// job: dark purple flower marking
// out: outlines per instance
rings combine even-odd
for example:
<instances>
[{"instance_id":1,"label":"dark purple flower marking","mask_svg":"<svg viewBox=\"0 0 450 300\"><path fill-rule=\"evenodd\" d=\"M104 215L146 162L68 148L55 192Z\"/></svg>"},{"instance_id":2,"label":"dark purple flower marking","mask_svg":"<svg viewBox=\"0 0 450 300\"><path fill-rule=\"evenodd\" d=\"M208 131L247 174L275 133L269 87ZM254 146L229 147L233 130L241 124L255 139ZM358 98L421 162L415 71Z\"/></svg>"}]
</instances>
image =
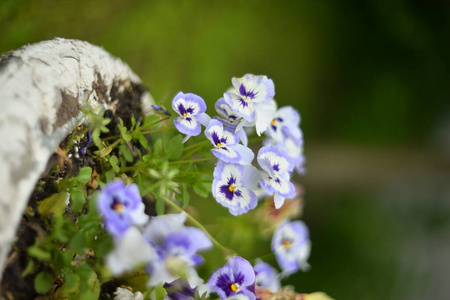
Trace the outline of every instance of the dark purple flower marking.
<instances>
[{"instance_id":1,"label":"dark purple flower marking","mask_svg":"<svg viewBox=\"0 0 450 300\"><path fill-rule=\"evenodd\" d=\"M225 148L227 147L223 147L228 143L228 137L224 136L220 137L219 136L217 132L213 131L211 135L213 141L216 146L221 148Z\"/></svg>"},{"instance_id":2,"label":"dark purple flower marking","mask_svg":"<svg viewBox=\"0 0 450 300\"><path fill-rule=\"evenodd\" d=\"M236 189L236 178L232 176L230 176L226 185L222 185L220 188L220 192L230 201L232 201L235 195L237 197L242 197L242 193L240 190Z\"/></svg>"},{"instance_id":3,"label":"dark purple flower marking","mask_svg":"<svg viewBox=\"0 0 450 300\"><path fill-rule=\"evenodd\" d=\"M247 92L245 87L244 84L241 84L239 88L239 93L240 91L241 96L251 98L249 99L254 99L258 93L258 92L249 91Z\"/></svg>"},{"instance_id":4,"label":"dark purple flower marking","mask_svg":"<svg viewBox=\"0 0 450 300\"><path fill-rule=\"evenodd\" d=\"M182 103L179 103L178 108L179 111L182 116L185 117L189 114L192 114L194 112L194 108L191 106L190 106L187 108L186 109Z\"/></svg>"},{"instance_id":5,"label":"dark purple flower marking","mask_svg":"<svg viewBox=\"0 0 450 300\"><path fill-rule=\"evenodd\" d=\"M228 200L232 201L235 195L237 196L235 197L242 197L242 193L240 190L236 189L236 178L232 176L231 175L229 179L228 177L228 182L220 187L220 191Z\"/></svg>"},{"instance_id":6,"label":"dark purple flower marking","mask_svg":"<svg viewBox=\"0 0 450 300\"><path fill-rule=\"evenodd\" d=\"M283 123L283 118L279 117L275 118L271 121L271 128L275 131L277 131L279 123Z\"/></svg>"}]
</instances>

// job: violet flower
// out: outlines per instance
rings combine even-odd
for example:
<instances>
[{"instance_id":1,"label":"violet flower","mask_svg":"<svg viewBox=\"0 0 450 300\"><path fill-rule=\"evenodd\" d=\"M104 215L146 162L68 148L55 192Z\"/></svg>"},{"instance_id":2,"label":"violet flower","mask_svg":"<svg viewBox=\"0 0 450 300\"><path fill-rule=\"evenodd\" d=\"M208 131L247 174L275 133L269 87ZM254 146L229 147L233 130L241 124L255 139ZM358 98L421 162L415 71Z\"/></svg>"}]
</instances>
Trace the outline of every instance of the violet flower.
<instances>
[{"instance_id":1,"label":"violet flower","mask_svg":"<svg viewBox=\"0 0 450 300\"><path fill-rule=\"evenodd\" d=\"M299 127L300 121L300 115L297 110L291 106L287 106L281 108L276 111L275 115L266 131L266 134L277 142L283 142L286 137L288 137L298 143L302 140L302 134Z\"/></svg>"},{"instance_id":2,"label":"violet flower","mask_svg":"<svg viewBox=\"0 0 450 300\"><path fill-rule=\"evenodd\" d=\"M227 128L223 126L221 122L217 120L211 120L208 126L205 130L205 135L211 142L215 147L211 150L214 156L227 163L234 163L246 165L250 165L254 157L253 151L249 148L238 143L239 139L232 129Z\"/></svg>"},{"instance_id":3,"label":"violet flower","mask_svg":"<svg viewBox=\"0 0 450 300\"><path fill-rule=\"evenodd\" d=\"M224 99L229 106L238 114L246 120L236 127L237 130L247 122L255 124L257 133L259 135L265 131L274 117L276 109L276 105L273 99L275 93L273 81L265 76L258 76L247 74L240 78L232 78L233 89L224 94Z\"/></svg>"},{"instance_id":4,"label":"violet flower","mask_svg":"<svg viewBox=\"0 0 450 300\"><path fill-rule=\"evenodd\" d=\"M215 108L219 116L215 116L214 119L216 119L223 123L226 126L235 130L241 141L246 147L248 144L248 138L244 128L242 128L236 131L236 128L242 120L242 117L237 114L226 102L224 98L220 98L215 104Z\"/></svg>"},{"instance_id":5,"label":"violet flower","mask_svg":"<svg viewBox=\"0 0 450 300\"><path fill-rule=\"evenodd\" d=\"M228 208L231 214L236 216L247 212L256 207L258 201L254 192L257 188L257 185L260 178L260 174L256 168L252 166L246 166L235 164L229 164L219 161L214 171L214 178L212 186L212 193L217 202L223 206Z\"/></svg>"},{"instance_id":6,"label":"violet flower","mask_svg":"<svg viewBox=\"0 0 450 300\"><path fill-rule=\"evenodd\" d=\"M131 225L142 225L146 223L149 217L144 212L145 207L144 205L137 185L133 183L127 186L126 186L124 182L118 180L107 184L103 189L97 199L97 206L104 219L106 230L114 236L121 236Z\"/></svg>"},{"instance_id":7,"label":"violet flower","mask_svg":"<svg viewBox=\"0 0 450 300\"><path fill-rule=\"evenodd\" d=\"M255 282L257 287L268 289L272 292L276 292L280 290L281 286L280 277L278 273L270 264L266 263L259 259L257 259L255 264L254 269L256 276Z\"/></svg>"},{"instance_id":8,"label":"violet flower","mask_svg":"<svg viewBox=\"0 0 450 300\"><path fill-rule=\"evenodd\" d=\"M255 287L255 273L250 263L241 257L236 256L230 258L227 263L227 264L215 270L208 280L208 285L210 290L218 294L221 299L225 299L231 297L241 294L245 295L251 300L255 300L256 298L254 289Z\"/></svg>"},{"instance_id":9,"label":"violet flower","mask_svg":"<svg viewBox=\"0 0 450 300\"><path fill-rule=\"evenodd\" d=\"M203 262L203 258L196 253L212 247L212 243L203 231L194 227L185 227L183 224L186 219L186 214L172 214L153 217L144 230L144 235L157 252L159 256L148 265L147 270L150 275L149 286L155 286L162 282L171 282L175 280L185 273L187 268L191 268Z\"/></svg>"},{"instance_id":10,"label":"violet flower","mask_svg":"<svg viewBox=\"0 0 450 300\"><path fill-rule=\"evenodd\" d=\"M190 93L185 94L180 91L174 98L172 102L172 108L181 116L174 119L174 123L176 127L181 133L186 134L186 137L183 142L184 142L192 136L198 136L201 132L201 125L207 126L207 125L211 119L205 112L206 110L206 105L204 100L200 97L194 94Z\"/></svg>"},{"instance_id":11,"label":"violet flower","mask_svg":"<svg viewBox=\"0 0 450 300\"><path fill-rule=\"evenodd\" d=\"M293 170L294 166L289 156L283 151L274 146L270 145L264 147L259 150L257 159L259 164L263 170L262 174L262 178L260 181L261 187L270 195L274 195L275 208L280 208L283 204L285 199L293 198L295 195L295 187L290 181L290 176L289 172Z\"/></svg>"},{"instance_id":12,"label":"violet flower","mask_svg":"<svg viewBox=\"0 0 450 300\"><path fill-rule=\"evenodd\" d=\"M309 269L309 265L306 260L309 258L311 247L311 243L309 237L309 232L307 227L304 222L298 220L290 222L284 220L275 231L272 239L271 246L278 263L282 270L284 275L289 275L300 270L304 271Z\"/></svg>"},{"instance_id":13,"label":"violet flower","mask_svg":"<svg viewBox=\"0 0 450 300\"><path fill-rule=\"evenodd\" d=\"M292 162L297 173L302 175L306 173L305 165L306 159L303 151L303 142L304 144L302 132L300 131L301 135L301 139L297 141L289 137L285 137L283 141L277 143L275 140L270 138L265 140L263 143L265 146L272 145L284 152L288 155Z\"/></svg>"}]
</instances>

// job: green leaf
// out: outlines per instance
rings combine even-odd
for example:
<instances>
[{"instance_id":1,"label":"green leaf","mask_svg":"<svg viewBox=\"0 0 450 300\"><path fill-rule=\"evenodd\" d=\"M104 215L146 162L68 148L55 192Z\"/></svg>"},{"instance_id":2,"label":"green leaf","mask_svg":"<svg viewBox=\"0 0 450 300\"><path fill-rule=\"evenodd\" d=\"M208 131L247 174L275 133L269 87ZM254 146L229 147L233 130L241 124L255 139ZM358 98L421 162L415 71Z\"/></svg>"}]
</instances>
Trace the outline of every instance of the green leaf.
<instances>
[{"instance_id":1,"label":"green leaf","mask_svg":"<svg viewBox=\"0 0 450 300\"><path fill-rule=\"evenodd\" d=\"M161 175L157 170L153 169L148 169L147 172L150 176L157 179L161 179Z\"/></svg>"},{"instance_id":2,"label":"green leaf","mask_svg":"<svg viewBox=\"0 0 450 300\"><path fill-rule=\"evenodd\" d=\"M78 295L79 290L80 280L79 276L73 273L65 273L64 276L65 283L57 290L53 298L54 299L76 299L80 296Z\"/></svg>"},{"instance_id":3,"label":"green leaf","mask_svg":"<svg viewBox=\"0 0 450 300\"><path fill-rule=\"evenodd\" d=\"M99 129L94 129L92 132L91 137L95 145L100 149L104 148L103 147L100 137L100 133L101 133Z\"/></svg>"},{"instance_id":4,"label":"green leaf","mask_svg":"<svg viewBox=\"0 0 450 300\"><path fill-rule=\"evenodd\" d=\"M80 172L77 177L77 181L85 184L91 180L92 170L92 168L90 167L83 167L80 171Z\"/></svg>"},{"instance_id":5,"label":"green leaf","mask_svg":"<svg viewBox=\"0 0 450 300\"><path fill-rule=\"evenodd\" d=\"M163 152L163 142L161 138L157 139L154 145L154 149L153 151L155 155L161 155Z\"/></svg>"},{"instance_id":6,"label":"green leaf","mask_svg":"<svg viewBox=\"0 0 450 300\"><path fill-rule=\"evenodd\" d=\"M36 292L40 294L44 294L48 292L51 288L53 284L53 277L49 274L45 272L41 272L39 273L38 273L34 280L34 285Z\"/></svg>"},{"instance_id":7,"label":"green leaf","mask_svg":"<svg viewBox=\"0 0 450 300\"><path fill-rule=\"evenodd\" d=\"M65 274L65 284L66 284L65 288L68 290L70 290L74 288L77 288L79 284L80 279L79 278L76 274L72 273L68 273L70 274Z\"/></svg>"},{"instance_id":8,"label":"green leaf","mask_svg":"<svg viewBox=\"0 0 450 300\"><path fill-rule=\"evenodd\" d=\"M119 160L118 160L117 156L113 155L109 158L109 161L112 167L116 173L119 173L120 169L118 165Z\"/></svg>"},{"instance_id":9,"label":"green leaf","mask_svg":"<svg viewBox=\"0 0 450 300\"><path fill-rule=\"evenodd\" d=\"M51 213L54 215L60 215L64 214L66 206L66 204L69 198L69 193L65 192L60 192L62 193L55 194L50 197L43 200L38 203L38 211L40 215L45 216Z\"/></svg>"},{"instance_id":10,"label":"green leaf","mask_svg":"<svg viewBox=\"0 0 450 300\"><path fill-rule=\"evenodd\" d=\"M123 139L128 142L129 141L132 139L132 135L126 132L128 131L126 127L123 125L123 121L120 117L118 127L120 132Z\"/></svg>"},{"instance_id":11,"label":"green leaf","mask_svg":"<svg viewBox=\"0 0 450 300\"><path fill-rule=\"evenodd\" d=\"M69 239L68 234L65 228L66 227L70 228L70 225L73 224L71 220L63 217L62 215L58 215L53 218L52 222L53 226L53 230L51 233L52 238L64 243L68 242ZM72 227L72 231L74 230Z\"/></svg>"},{"instance_id":12,"label":"green leaf","mask_svg":"<svg viewBox=\"0 0 450 300\"><path fill-rule=\"evenodd\" d=\"M69 244L70 249L74 252L78 254L82 254L86 243L86 239L85 234L83 231L78 231L72 238Z\"/></svg>"},{"instance_id":13,"label":"green leaf","mask_svg":"<svg viewBox=\"0 0 450 300\"><path fill-rule=\"evenodd\" d=\"M165 145L165 149L169 159L173 160L177 160L181 158L183 150L183 142L182 144L183 137L180 135L175 135L177 136L173 137L167 145Z\"/></svg>"},{"instance_id":14,"label":"green leaf","mask_svg":"<svg viewBox=\"0 0 450 300\"><path fill-rule=\"evenodd\" d=\"M182 196L183 202L181 203L183 203L182 207L185 208L186 208L189 203L190 199L190 195L188 191L187 190L185 185L183 185L183 190L182 194L183 198Z\"/></svg>"},{"instance_id":15,"label":"green leaf","mask_svg":"<svg viewBox=\"0 0 450 300\"><path fill-rule=\"evenodd\" d=\"M84 194L82 190L77 188L73 188L70 192L72 208L72 211L76 213L80 212L83 208L86 201L85 195Z\"/></svg>"},{"instance_id":16,"label":"green leaf","mask_svg":"<svg viewBox=\"0 0 450 300\"><path fill-rule=\"evenodd\" d=\"M190 197L186 187L186 184L182 183L180 187L181 189L180 193L175 195L176 200L180 203L182 203L183 210L185 208L186 208L189 203Z\"/></svg>"},{"instance_id":17,"label":"green leaf","mask_svg":"<svg viewBox=\"0 0 450 300\"><path fill-rule=\"evenodd\" d=\"M52 257L51 253L47 251L41 249L36 245L32 245L34 246L29 247L27 251L28 255L42 261L50 261Z\"/></svg>"},{"instance_id":18,"label":"green leaf","mask_svg":"<svg viewBox=\"0 0 450 300\"><path fill-rule=\"evenodd\" d=\"M112 169L111 169L105 173L106 181L107 182L108 182L112 181L115 176L115 171Z\"/></svg>"},{"instance_id":19,"label":"green leaf","mask_svg":"<svg viewBox=\"0 0 450 300\"><path fill-rule=\"evenodd\" d=\"M129 149L127 145L123 144L122 143L119 147L119 149L122 154L128 162L133 162L133 158L132 154Z\"/></svg>"},{"instance_id":20,"label":"green leaf","mask_svg":"<svg viewBox=\"0 0 450 300\"><path fill-rule=\"evenodd\" d=\"M144 148L148 148L148 142L144 135L140 133L137 133L136 136L136 138L139 142Z\"/></svg>"},{"instance_id":21,"label":"green leaf","mask_svg":"<svg viewBox=\"0 0 450 300\"><path fill-rule=\"evenodd\" d=\"M93 271L91 267L87 265L82 265L77 268L76 272L80 278L80 284L79 289L80 295L79 299L91 300L90 299L94 300L98 299L100 292L100 287L101 285L97 277L97 274Z\"/></svg>"},{"instance_id":22,"label":"green leaf","mask_svg":"<svg viewBox=\"0 0 450 300\"><path fill-rule=\"evenodd\" d=\"M158 285L154 288L156 299L157 300L163 300L165 299L166 291L164 287L163 288L163 283L162 283Z\"/></svg>"},{"instance_id":23,"label":"green leaf","mask_svg":"<svg viewBox=\"0 0 450 300\"><path fill-rule=\"evenodd\" d=\"M136 124L136 120L134 116L135 115L131 116L131 121L132 125L130 131L134 131L133 130Z\"/></svg>"},{"instance_id":24,"label":"green leaf","mask_svg":"<svg viewBox=\"0 0 450 300\"><path fill-rule=\"evenodd\" d=\"M34 261L31 259L30 258L26 267L22 273L21 272L21 277L24 277L28 275L33 273L34 271Z\"/></svg>"},{"instance_id":25,"label":"green leaf","mask_svg":"<svg viewBox=\"0 0 450 300\"><path fill-rule=\"evenodd\" d=\"M163 215L165 211L165 207L164 200L162 198L158 198L156 201L156 209L157 215Z\"/></svg>"},{"instance_id":26,"label":"green leaf","mask_svg":"<svg viewBox=\"0 0 450 300\"><path fill-rule=\"evenodd\" d=\"M204 198L206 198L209 194L211 190L211 184L205 183L197 183L194 187L194 192L196 193L200 196Z\"/></svg>"},{"instance_id":27,"label":"green leaf","mask_svg":"<svg viewBox=\"0 0 450 300\"><path fill-rule=\"evenodd\" d=\"M159 117L156 115L148 115L144 120L144 121L141 127L144 128L151 126L153 124L159 120Z\"/></svg>"}]
</instances>

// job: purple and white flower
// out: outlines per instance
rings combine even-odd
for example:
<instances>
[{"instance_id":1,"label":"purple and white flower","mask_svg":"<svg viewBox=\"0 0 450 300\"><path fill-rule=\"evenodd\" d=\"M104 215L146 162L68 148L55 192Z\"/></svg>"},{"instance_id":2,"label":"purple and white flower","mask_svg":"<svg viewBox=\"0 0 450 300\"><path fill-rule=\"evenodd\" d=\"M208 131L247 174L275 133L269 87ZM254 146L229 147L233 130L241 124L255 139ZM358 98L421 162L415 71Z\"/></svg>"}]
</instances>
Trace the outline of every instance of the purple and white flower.
<instances>
[{"instance_id":1,"label":"purple and white flower","mask_svg":"<svg viewBox=\"0 0 450 300\"><path fill-rule=\"evenodd\" d=\"M306 173L305 165L306 159L303 152L303 135L300 130L301 136L300 141L296 141L290 137L284 137L284 141L278 142L270 138L265 140L263 144L266 145L273 145L279 149L285 152L291 159L297 173L302 175Z\"/></svg>"},{"instance_id":2,"label":"purple and white flower","mask_svg":"<svg viewBox=\"0 0 450 300\"><path fill-rule=\"evenodd\" d=\"M287 136L298 143L302 140L302 134L299 127L300 121L300 115L297 110L291 106L287 106L279 109L276 113L269 126L266 131L267 135L277 142L283 142Z\"/></svg>"},{"instance_id":3,"label":"purple and white flower","mask_svg":"<svg viewBox=\"0 0 450 300\"><path fill-rule=\"evenodd\" d=\"M138 186L133 183L127 186L126 186L124 182L117 180L105 185L97 200L97 206L104 219L106 230L114 236L121 236L131 225L143 225L147 222L149 217L144 212L145 207L139 192Z\"/></svg>"},{"instance_id":4,"label":"purple and white flower","mask_svg":"<svg viewBox=\"0 0 450 300\"><path fill-rule=\"evenodd\" d=\"M186 218L186 214L175 214L158 216L151 219L144 231L144 235L156 250L158 257L148 265L147 270L150 274L149 286L154 286L162 282L171 282L175 280L185 273L187 269L195 266L203 262L203 258L196 253L211 248L212 244L210 240L202 230L192 227L185 227L183 224Z\"/></svg>"},{"instance_id":5,"label":"purple and white flower","mask_svg":"<svg viewBox=\"0 0 450 300\"><path fill-rule=\"evenodd\" d=\"M258 182L260 178L260 174L256 168L252 166L247 166L236 164L229 164L219 161L214 171L214 178L212 186L212 192L217 202L223 206L228 208L231 214L236 216L247 212L256 207L258 201L254 191L257 187Z\"/></svg>"},{"instance_id":6,"label":"purple and white flower","mask_svg":"<svg viewBox=\"0 0 450 300\"><path fill-rule=\"evenodd\" d=\"M215 270L208 280L208 285L210 290L218 294L221 299L225 299L237 295L242 294L246 296L251 300L256 299L254 288L255 288L255 273L250 263L241 257L237 256L229 258L227 264Z\"/></svg>"},{"instance_id":7,"label":"purple and white flower","mask_svg":"<svg viewBox=\"0 0 450 300\"><path fill-rule=\"evenodd\" d=\"M289 275L298 271L301 270L305 271L309 269L309 265L306 260L309 258L311 247L311 243L309 237L309 231L304 222L298 220L296 221L289 222L285 219L274 232L271 244L272 250L276 257L277 261L283 272L283 275Z\"/></svg>"},{"instance_id":8,"label":"purple and white flower","mask_svg":"<svg viewBox=\"0 0 450 300\"><path fill-rule=\"evenodd\" d=\"M220 121L216 120L211 120L208 126L205 130L205 135L211 142L215 147L211 150L214 155L221 160L228 163L234 163L247 165L251 164L254 157L253 151L249 148L238 143L239 139L232 129L224 127Z\"/></svg>"},{"instance_id":9,"label":"purple and white flower","mask_svg":"<svg viewBox=\"0 0 450 300\"><path fill-rule=\"evenodd\" d=\"M285 198L293 198L295 195L295 187L290 181L290 173L294 167L290 157L283 151L274 146L270 145L264 147L259 150L257 160L263 171L262 174L262 178L260 181L261 187L270 195L274 195L275 208L279 208L283 205Z\"/></svg>"},{"instance_id":10,"label":"purple and white flower","mask_svg":"<svg viewBox=\"0 0 450 300\"><path fill-rule=\"evenodd\" d=\"M273 99L275 93L273 81L265 76L258 76L247 74L240 78L232 78L233 89L224 94L224 100L235 112L245 119L245 122L255 123L257 134L260 135L267 129L275 114L276 110L276 105ZM238 131L242 125L243 126L242 122L237 127Z\"/></svg>"},{"instance_id":11,"label":"purple and white flower","mask_svg":"<svg viewBox=\"0 0 450 300\"><path fill-rule=\"evenodd\" d=\"M185 94L180 91L174 98L172 102L172 107L180 116L174 119L174 123L177 129L182 133L187 135L184 141L185 141L190 137L199 135L201 132L201 125L207 126L207 125L211 119L205 112L206 110L206 105L204 100L200 97L194 94L190 93Z\"/></svg>"},{"instance_id":12,"label":"purple and white flower","mask_svg":"<svg viewBox=\"0 0 450 300\"><path fill-rule=\"evenodd\" d=\"M281 286L280 277L278 273L270 264L266 263L259 259L257 259L255 264L254 269L256 276L255 282L257 286L261 288L268 289L274 293L280 290Z\"/></svg>"},{"instance_id":13,"label":"purple and white flower","mask_svg":"<svg viewBox=\"0 0 450 300\"><path fill-rule=\"evenodd\" d=\"M239 137L242 143L246 146L248 145L248 139L247 134L243 127L236 131L236 127L241 123L242 117L237 114L226 102L224 98L220 98L215 104L215 108L219 116L215 116L214 119L216 119L223 123L227 127L235 129L236 133Z\"/></svg>"},{"instance_id":14,"label":"purple and white flower","mask_svg":"<svg viewBox=\"0 0 450 300\"><path fill-rule=\"evenodd\" d=\"M106 264L114 276L118 276L124 273L132 270L139 265L149 263L157 257L156 251L144 238L140 232L136 227L131 227L120 237L114 239L114 248L106 257Z\"/></svg>"}]
</instances>

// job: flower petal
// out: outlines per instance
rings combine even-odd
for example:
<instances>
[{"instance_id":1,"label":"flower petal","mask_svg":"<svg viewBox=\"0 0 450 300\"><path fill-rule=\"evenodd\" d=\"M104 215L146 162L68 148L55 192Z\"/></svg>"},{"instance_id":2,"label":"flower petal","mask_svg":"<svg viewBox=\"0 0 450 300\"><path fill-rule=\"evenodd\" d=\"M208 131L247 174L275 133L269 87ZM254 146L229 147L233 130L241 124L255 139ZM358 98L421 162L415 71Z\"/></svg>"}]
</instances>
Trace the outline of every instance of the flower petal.
<instances>
[{"instance_id":1,"label":"flower petal","mask_svg":"<svg viewBox=\"0 0 450 300\"><path fill-rule=\"evenodd\" d=\"M195 117L191 116L192 117L179 117L174 119L174 125L176 126L177 130L184 134L192 136L196 136L200 134L201 132L201 124L197 121Z\"/></svg>"},{"instance_id":2,"label":"flower petal","mask_svg":"<svg viewBox=\"0 0 450 300\"><path fill-rule=\"evenodd\" d=\"M146 241L144 239L138 229L134 227L130 227L119 239L115 240L115 246L112 252L109 253L106 258L106 264L114 276L117 276L134 269L139 264L150 262L157 257L156 250Z\"/></svg>"}]
</instances>

